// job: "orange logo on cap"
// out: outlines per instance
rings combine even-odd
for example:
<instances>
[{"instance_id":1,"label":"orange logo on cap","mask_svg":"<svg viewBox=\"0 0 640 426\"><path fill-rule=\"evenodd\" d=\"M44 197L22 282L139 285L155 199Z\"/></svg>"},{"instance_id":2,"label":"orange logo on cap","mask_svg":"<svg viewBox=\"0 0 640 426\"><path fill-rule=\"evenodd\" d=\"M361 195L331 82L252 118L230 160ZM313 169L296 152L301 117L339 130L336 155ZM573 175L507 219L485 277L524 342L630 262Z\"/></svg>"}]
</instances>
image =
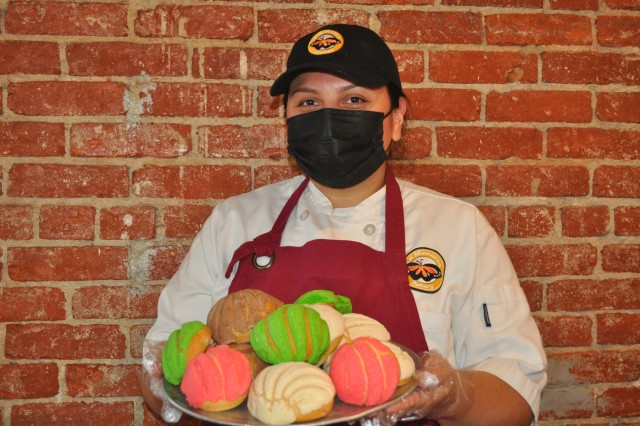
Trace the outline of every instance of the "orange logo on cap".
<instances>
[{"instance_id":1,"label":"orange logo on cap","mask_svg":"<svg viewBox=\"0 0 640 426\"><path fill-rule=\"evenodd\" d=\"M336 31L330 30L322 30L315 34L311 39L308 45L308 52L314 55L322 55L335 52L341 49L344 43L344 39L342 35Z\"/></svg>"}]
</instances>

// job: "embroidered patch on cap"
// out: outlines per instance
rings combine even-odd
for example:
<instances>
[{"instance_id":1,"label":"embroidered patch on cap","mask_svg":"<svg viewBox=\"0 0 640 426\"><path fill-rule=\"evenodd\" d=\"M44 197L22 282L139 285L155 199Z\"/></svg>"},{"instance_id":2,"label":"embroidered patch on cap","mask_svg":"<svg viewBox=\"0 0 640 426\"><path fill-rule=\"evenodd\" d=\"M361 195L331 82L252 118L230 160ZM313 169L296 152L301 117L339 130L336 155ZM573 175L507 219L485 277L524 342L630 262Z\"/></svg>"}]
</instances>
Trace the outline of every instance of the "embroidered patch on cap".
<instances>
[{"instance_id":1,"label":"embroidered patch on cap","mask_svg":"<svg viewBox=\"0 0 640 426\"><path fill-rule=\"evenodd\" d=\"M412 250L407 256L408 278L410 287L415 290L428 293L435 293L440 289L443 283L446 265L442 256L435 250L423 247Z\"/></svg>"},{"instance_id":2,"label":"embroidered patch on cap","mask_svg":"<svg viewBox=\"0 0 640 426\"><path fill-rule=\"evenodd\" d=\"M341 49L344 44L344 38L339 32L327 29L320 31L313 36L312 36L308 45L308 51L313 55L321 55L333 53Z\"/></svg>"}]
</instances>

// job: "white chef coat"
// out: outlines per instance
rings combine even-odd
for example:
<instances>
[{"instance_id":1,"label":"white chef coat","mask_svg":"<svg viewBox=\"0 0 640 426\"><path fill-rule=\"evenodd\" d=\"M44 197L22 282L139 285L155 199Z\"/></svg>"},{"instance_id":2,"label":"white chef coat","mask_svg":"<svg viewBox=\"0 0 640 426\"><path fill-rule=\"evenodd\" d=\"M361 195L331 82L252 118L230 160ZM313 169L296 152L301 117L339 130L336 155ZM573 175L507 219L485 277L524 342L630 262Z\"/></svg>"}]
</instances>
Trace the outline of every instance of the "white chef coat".
<instances>
[{"instance_id":1,"label":"white chef coat","mask_svg":"<svg viewBox=\"0 0 640 426\"><path fill-rule=\"evenodd\" d=\"M537 418L541 392L546 382L546 359L538 330L531 316L528 304L511 263L498 236L479 211L471 204L398 179L404 204L406 253L422 248L437 252L442 257L444 278L438 291L431 293L412 290L429 349L441 353L455 368L470 368L494 374L519 392L529 404ZM187 321L198 320L205 322L210 308L217 300L226 295L234 274L228 279L223 276L235 250L243 243L270 230L286 201L304 179L300 176L227 199L216 207L193 242L187 256L160 296L157 320L147 335L148 340L166 340L171 332ZM310 182L290 217L282 236L281 246L300 246L313 239L339 239L360 242L380 251L384 249L385 187L354 207L333 209L329 200ZM357 301L353 301L354 312L357 312ZM292 288L292 300L298 296Z\"/></svg>"}]
</instances>

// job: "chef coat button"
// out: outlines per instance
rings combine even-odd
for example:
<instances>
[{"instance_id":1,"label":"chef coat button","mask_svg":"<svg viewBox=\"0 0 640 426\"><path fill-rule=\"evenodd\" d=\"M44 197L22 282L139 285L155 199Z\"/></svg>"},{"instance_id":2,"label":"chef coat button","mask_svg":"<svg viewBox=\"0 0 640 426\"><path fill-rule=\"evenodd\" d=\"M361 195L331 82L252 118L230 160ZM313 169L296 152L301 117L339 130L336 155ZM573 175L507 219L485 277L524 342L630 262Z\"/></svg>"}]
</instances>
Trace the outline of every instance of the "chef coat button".
<instances>
[{"instance_id":1,"label":"chef coat button","mask_svg":"<svg viewBox=\"0 0 640 426\"><path fill-rule=\"evenodd\" d=\"M371 224L369 224L365 226L363 230L365 234L370 236L371 235L375 232L375 226Z\"/></svg>"},{"instance_id":2,"label":"chef coat button","mask_svg":"<svg viewBox=\"0 0 640 426\"><path fill-rule=\"evenodd\" d=\"M304 220L308 217L309 213L309 211L305 209L300 215L300 217L299 215L300 220Z\"/></svg>"}]
</instances>

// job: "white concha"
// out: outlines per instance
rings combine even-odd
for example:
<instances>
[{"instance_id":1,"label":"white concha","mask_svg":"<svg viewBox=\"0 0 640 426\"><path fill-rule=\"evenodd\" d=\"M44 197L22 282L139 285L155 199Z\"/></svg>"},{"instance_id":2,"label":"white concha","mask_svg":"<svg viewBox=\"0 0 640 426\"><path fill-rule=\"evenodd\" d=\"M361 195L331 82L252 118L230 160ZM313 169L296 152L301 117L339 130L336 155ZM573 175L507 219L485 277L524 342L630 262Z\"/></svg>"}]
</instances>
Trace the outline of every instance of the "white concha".
<instances>
[{"instance_id":1,"label":"white concha","mask_svg":"<svg viewBox=\"0 0 640 426\"><path fill-rule=\"evenodd\" d=\"M247 405L250 413L261 422L272 425L278 425L309 421L323 417L331 411L335 395L335 388L329 376L319 368L304 362L287 362L267 367L255 378L250 388Z\"/></svg>"},{"instance_id":2,"label":"white concha","mask_svg":"<svg viewBox=\"0 0 640 426\"><path fill-rule=\"evenodd\" d=\"M415 363L412 357L405 351L397 345L389 341L383 341L382 343L389 347L397 359L400 367L400 379L398 385L399 386L403 385L409 381L413 375L415 371L416 367Z\"/></svg>"},{"instance_id":3,"label":"white concha","mask_svg":"<svg viewBox=\"0 0 640 426\"><path fill-rule=\"evenodd\" d=\"M314 304L310 305L304 305L315 310L327 323L329 329L330 339L330 345L326 355L332 354L343 338L345 327L345 322L342 314L330 305L324 304Z\"/></svg>"},{"instance_id":4,"label":"white concha","mask_svg":"<svg viewBox=\"0 0 640 426\"><path fill-rule=\"evenodd\" d=\"M382 341L387 341L391 339L390 333L383 324L376 320L363 314L353 313L346 314L343 314L345 325L345 338L346 338L352 341L359 337L372 337Z\"/></svg>"}]
</instances>

